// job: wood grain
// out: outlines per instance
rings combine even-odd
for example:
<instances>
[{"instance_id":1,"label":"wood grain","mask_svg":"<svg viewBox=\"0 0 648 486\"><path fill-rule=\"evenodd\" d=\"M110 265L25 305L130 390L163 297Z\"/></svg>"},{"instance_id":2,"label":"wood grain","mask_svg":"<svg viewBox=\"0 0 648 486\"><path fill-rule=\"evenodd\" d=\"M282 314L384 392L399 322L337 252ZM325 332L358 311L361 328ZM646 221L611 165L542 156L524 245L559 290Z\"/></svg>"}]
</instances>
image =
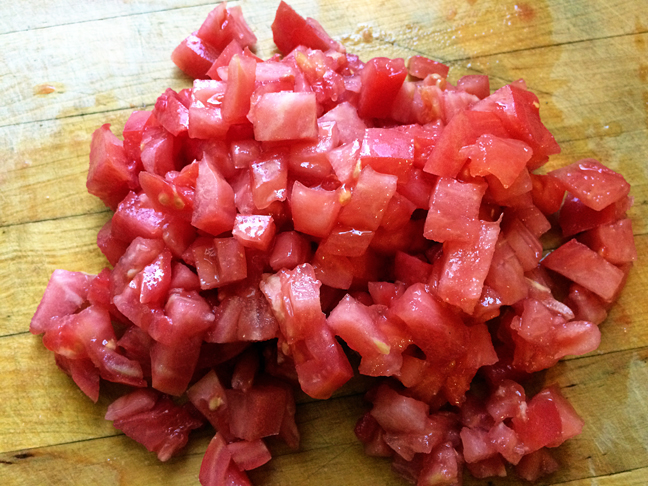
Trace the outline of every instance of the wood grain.
<instances>
[{"instance_id":1,"label":"wood grain","mask_svg":"<svg viewBox=\"0 0 648 486\"><path fill-rule=\"evenodd\" d=\"M9 3L0 10L0 44L3 68L0 74L0 377L0 476L7 485L79 484L110 485L198 484L197 474L210 432L199 432L183 455L164 464L102 419L106 405L118 390L107 385L98 404L92 404L57 367L38 339L26 331L51 272L57 268L97 272L107 263L95 246L96 233L111 214L84 190L90 134L103 123L111 123L118 133L131 110L151 106L166 87L180 88L191 84L169 61L170 52L184 36L198 27L214 4L200 0L138 1L96 0L92 2L27 0ZM407 57L418 52L449 63L452 81L467 73L489 73L493 88L522 77L540 98L543 119L564 149L548 163L548 170L583 157L597 157L631 181L635 205L630 212L640 256L622 296L602 326L603 340L600 349L588 356L570 359L538 377L539 382L558 383L587 423L584 433L558 449L563 468L541 484L568 486L646 485L648 474L648 274L648 164L648 10L641 0L541 0L526 3L506 0L316 1L301 0L290 2L302 15L314 17L363 59L378 55ZM257 485L402 485L390 470L389 461L365 457L351 430L364 407L361 395L367 381L357 381L346 387L335 399L324 402L301 400L297 417L304 438L298 453L272 442L273 461L250 475ZM269 28L277 2L248 0L239 2L259 39L258 53L265 57L273 52ZM518 484L514 479L492 481L494 485ZM467 477L466 485L481 484Z\"/></svg>"}]
</instances>

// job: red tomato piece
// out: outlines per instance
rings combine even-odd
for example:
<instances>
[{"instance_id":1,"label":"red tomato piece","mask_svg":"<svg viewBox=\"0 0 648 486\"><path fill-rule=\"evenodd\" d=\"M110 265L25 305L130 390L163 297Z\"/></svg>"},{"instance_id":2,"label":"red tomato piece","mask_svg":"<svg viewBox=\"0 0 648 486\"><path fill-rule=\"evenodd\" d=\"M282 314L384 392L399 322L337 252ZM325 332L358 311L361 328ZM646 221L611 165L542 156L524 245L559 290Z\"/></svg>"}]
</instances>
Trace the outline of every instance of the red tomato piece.
<instances>
[{"instance_id":1,"label":"red tomato piece","mask_svg":"<svg viewBox=\"0 0 648 486\"><path fill-rule=\"evenodd\" d=\"M141 162L141 148L142 136L144 128L149 122L152 112L150 111L133 111L126 122L122 133L123 137L123 146L126 154L130 161Z\"/></svg>"},{"instance_id":2,"label":"red tomato piece","mask_svg":"<svg viewBox=\"0 0 648 486\"><path fill-rule=\"evenodd\" d=\"M313 236L323 238L328 236L332 230L338 217L341 208L340 195L338 191L329 191L319 188L310 188L305 186L296 180L292 188L290 203L292 218L295 230Z\"/></svg>"},{"instance_id":3,"label":"red tomato piece","mask_svg":"<svg viewBox=\"0 0 648 486\"><path fill-rule=\"evenodd\" d=\"M466 340L466 328L462 321L448 308L433 296L429 294L423 284L415 284L407 288L404 294L393 302L391 312L405 323L415 342L430 359L451 359L463 354Z\"/></svg>"},{"instance_id":4,"label":"red tomato piece","mask_svg":"<svg viewBox=\"0 0 648 486\"><path fill-rule=\"evenodd\" d=\"M219 51L223 50L231 41L235 40L242 47L250 46L256 43L256 37L242 17L242 11L240 6L235 6L227 9L226 2L223 2L210 12L198 31L197 36Z\"/></svg>"},{"instance_id":5,"label":"red tomato piece","mask_svg":"<svg viewBox=\"0 0 648 486\"><path fill-rule=\"evenodd\" d=\"M233 442L227 445L233 461L242 471L251 470L266 464L271 458L270 452L262 440L259 439L254 441L243 441Z\"/></svg>"},{"instance_id":6,"label":"red tomato piece","mask_svg":"<svg viewBox=\"0 0 648 486\"><path fill-rule=\"evenodd\" d=\"M490 85L488 75L464 75L457 82L457 88L478 97L479 99L483 99L490 95Z\"/></svg>"},{"instance_id":7,"label":"red tomato piece","mask_svg":"<svg viewBox=\"0 0 648 486\"><path fill-rule=\"evenodd\" d=\"M372 59L367 62L361 72L362 84L358 106L358 113L361 118L387 118L390 114L392 106L407 75L407 71L403 59L391 59L379 57Z\"/></svg>"},{"instance_id":8,"label":"red tomato piece","mask_svg":"<svg viewBox=\"0 0 648 486\"><path fill-rule=\"evenodd\" d=\"M171 347L156 341L151 347L152 387L168 395L180 396L186 391L195 370L199 355L202 336L198 335L190 338L176 340Z\"/></svg>"},{"instance_id":9,"label":"red tomato piece","mask_svg":"<svg viewBox=\"0 0 648 486\"><path fill-rule=\"evenodd\" d=\"M248 441L254 441L261 438L279 434L287 401L286 391L282 388L269 385L257 385L246 391L230 389L226 390L226 394L228 406L230 430L235 437Z\"/></svg>"},{"instance_id":10,"label":"red tomato piece","mask_svg":"<svg viewBox=\"0 0 648 486\"><path fill-rule=\"evenodd\" d=\"M243 49L239 43L235 40L232 40L220 53L206 74L210 78L214 80L222 80L218 73L219 68L227 67L235 54L243 55Z\"/></svg>"},{"instance_id":11,"label":"red tomato piece","mask_svg":"<svg viewBox=\"0 0 648 486\"><path fill-rule=\"evenodd\" d=\"M199 163L199 175L197 179L193 213L191 222L197 228L214 235L218 235L233 228L236 214L236 209L234 199L234 193L231 187L223 177L204 160Z\"/></svg>"},{"instance_id":12,"label":"red tomato piece","mask_svg":"<svg viewBox=\"0 0 648 486\"><path fill-rule=\"evenodd\" d=\"M199 474L199 481L202 486L218 486L226 484L228 473L232 458L230 450L225 439L219 430L208 445L201 463Z\"/></svg>"},{"instance_id":13,"label":"red tomato piece","mask_svg":"<svg viewBox=\"0 0 648 486\"><path fill-rule=\"evenodd\" d=\"M286 55L300 45L313 49L318 49L324 51L331 49L340 52L345 52L344 47L339 43L335 41L328 35L317 21L311 18L304 19L298 13L282 0L278 6L272 26L273 38L275 44L281 53Z\"/></svg>"},{"instance_id":14,"label":"red tomato piece","mask_svg":"<svg viewBox=\"0 0 648 486\"><path fill-rule=\"evenodd\" d=\"M460 152L470 158L468 168L472 176L485 176L491 174L498 178L502 185L506 188L513 184L520 173L525 167L532 154L530 147L523 142L513 139L501 138L488 134L479 136L475 144L463 147Z\"/></svg>"},{"instance_id":15,"label":"red tomato piece","mask_svg":"<svg viewBox=\"0 0 648 486\"><path fill-rule=\"evenodd\" d=\"M628 195L630 186L621 175L604 166L594 159L584 159L567 166L554 170L550 174L561 181L569 192L578 198L588 207L596 211L600 211Z\"/></svg>"},{"instance_id":16,"label":"red tomato piece","mask_svg":"<svg viewBox=\"0 0 648 486\"><path fill-rule=\"evenodd\" d=\"M550 474L556 471L559 467L558 463L546 448L543 448L524 456L516 466L515 470L518 475L525 480L533 482L542 477Z\"/></svg>"},{"instance_id":17,"label":"red tomato piece","mask_svg":"<svg viewBox=\"0 0 648 486\"><path fill-rule=\"evenodd\" d=\"M437 61L418 55L416 55L409 58L407 64L408 73L412 76L420 79L424 79L429 75L437 75L441 78L447 78L449 70L449 66Z\"/></svg>"},{"instance_id":18,"label":"red tomato piece","mask_svg":"<svg viewBox=\"0 0 648 486\"><path fill-rule=\"evenodd\" d=\"M529 285L524 275L524 270L513 250L506 240L501 236L496 245L488 274L485 280L486 284L497 292L502 304L507 305L512 305L521 300L527 297L529 290Z\"/></svg>"},{"instance_id":19,"label":"red tomato piece","mask_svg":"<svg viewBox=\"0 0 648 486\"><path fill-rule=\"evenodd\" d=\"M615 264L621 264L631 262L637 260L637 255L632 228L632 221L629 219L623 219L614 223L601 225L596 228L585 233L579 237L580 241L586 244L609 262Z\"/></svg>"},{"instance_id":20,"label":"red tomato piece","mask_svg":"<svg viewBox=\"0 0 648 486\"><path fill-rule=\"evenodd\" d=\"M624 274L622 270L607 261L595 252L576 240L572 239L545 257L542 261L543 266L557 272L593 292L607 301L613 301L624 281Z\"/></svg>"},{"instance_id":21,"label":"red tomato piece","mask_svg":"<svg viewBox=\"0 0 648 486\"><path fill-rule=\"evenodd\" d=\"M529 168L533 170L546 162L548 156L559 153L560 149L553 136L541 122L539 112L540 104L535 94L511 84L501 88L471 108L476 111L489 111L496 114L512 137L527 143L533 151L533 155L529 163Z\"/></svg>"},{"instance_id":22,"label":"red tomato piece","mask_svg":"<svg viewBox=\"0 0 648 486\"><path fill-rule=\"evenodd\" d=\"M414 155L414 141L408 134L392 129L370 128L365 130L360 151L360 161L363 167L369 165L376 171L385 174L389 174L396 175L400 181L406 181L413 163Z\"/></svg>"},{"instance_id":23,"label":"red tomato piece","mask_svg":"<svg viewBox=\"0 0 648 486\"><path fill-rule=\"evenodd\" d=\"M337 224L320 244L321 251L331 255L353 257L359 257L364 255L369 246L374 235L374 231L360 230Z\"/></svg>"},{"instance_id":24,"label":"red tomato piece","mask_svg":"<svg viewBox=\"0 0 648 486\"><path fill-rule=\"evenodd\" d=\"M174 50L171 55L171 59L184 73L193 78L199 78L204 79L208 76L206 74L218 56L218 51L213 47L204 41L194 33L181 42Z\"/></svg>"},{"instance_id":25,"label":"red tomato piece","mask_svg":"<svg viewBox=\"0 0 648 486\"><path fill-rule=\"evenodd\" d=\"M125 434L145 446L148 450L157 454L159 460L165 462L186 445L190 431L201 427L204 423L191 415L187 407L175 405L172 400L164 396L160 396L153 407L149 409L122 416L114 420L113 425Z\"/></svg>"},{"instance_id":26,"label":"red tomato piece","mask_svg":"<svg viewBox=\"0 0 648 486\"><path fill-rule=\"evenodd\" d=\"M565 188L562 182L558 179L550 175L535 174L531 173L530 175L532 182L532 195L534 203L545 215L550 215L556 213L561 207L565 192Z\"/></svg>"},{"instance_id":27,"label":"red tomato piece","mask_svg":"<svg viewBox=\"0 0 648 486\"><path fill-rule=\"evenodd\" d=\"M110 125L106 124L93 132L90 153L90 162L86 185L89 193L99 197L110 209L115 210L120 201L133 189L137 187L136 172L136 165L129 160L124 150L123 143L110 130Z\"/></svg>"},{"instance_id":28,"label":"red tomato piece","mask_svg":"<svg viewBox=\"0 0 648 486\"><path fill-rule=\"evenodd\" d=\"M317 106L315 93L281 91L283 92L262 94L252 106L248 116L254 127L254 133L256 141L275 141L313 139L317 139Z\"/></svg>"},{"instance_id":29,"label":"red tomato piece","mask_svg":"<svg viewBox=\"0 0 648 486\"><path fill-rule=\"evenodd\" d=\"M273 240L275 233L275 225L272 216L266 215L242 215L238 214L236 217L232 234L243 246L264 251L268 249Z\"/></svg>"},{"instance_id":30,"label":"red tomato piece","mask_svg":"<svg viewBox=\"0 0 648 486\"><path fill-rule=\"evenodd\" d=\"M349 201L342 209L339 214L338 221L342 224L361 230L375 231L380 225L384 213L397 188L397 176L378 173L369 166L362 169Z\"/></svg>"},{"instance_id":31,"label":"red tomato piece","mask_svg":"<svg viewBox=\"0 0 648 486\"><path fill-rule=\"evenodd\" d=\"M67 316L73 314L84 306L88 298L88 293L94 276L80 272L72 272L64 270L55 270L50 277L42 299L30 323L30 332L33 334L40 334L46 331L50 326L50 322L55 318Z\"/></svg>"},{"instance_id":32,"label":"red tomato piece","mask_svg":"<svg viewBox=\"0 0 648 486\"><path fill-rule=\"evenodd\" d=\"M480 205L486 189L485 183L464 183L457 180L445 177L440 177L430 196L429 203L429 209L426 219L423 233L426 238L440 242L456 240L461 241L470 241L475 239L481 228L481 224L478 218Z\"/></svg>"},{"instance_id":33,"label":"red tomato piece","mask_svg":"<svg viewBox=\"0 0 648 486\"><path fill-rule=\"evenodd\" d=\"M250 166L250 184L254 205L259 209L266 209L275 201L285 201L287 193L287 184L288 174L286 156L285 152L279 151L268 152Z\"/></svg>"},{"instance_id":34,"label":"red tomato piece","mask_svg":"<svg viewBox=\"0 0 648 486\"><path fill-rule=\"evenodd\" d=\"M176 137L182 133L186 133L188 129L189 118L187 106L184 105L176 92L169 88L157 99L153 113L160 124L169 132Z\"/></svg>"},{"instance_id":35,"label":"red tomato piece","mask_svg":"<svg viewBox=\"0 0 648 486\"><path fill-rule=\"evenodd\" d=\"M255 87L256 61L247 57L235 54L230 61L228 68L227 88L226 89L222 106L222 115L224 120L229 123L236 123L245 120L250 108L250 99Z\"/></svg>"},{"instance_id":36,"label":"red tomato piece","mask_svg":"<svg viewBox=\"0 0 648 486\"><path fill-rule=\"evenodd\" d=\"M371 309L347 294L330 313L327 319L328 325L336 335L340 337L353 349L365 357L381 354L388 354L391 350L387 339L376 325L376 319Z\"/></svg>"},{"instance_id":37,"label":"red tomato piece","mask_svg":"<svg viewBox=\"0 0 648 486\"><path fill-rule=\"evenodd\" d=\"M477 242L451 241L444 242L442 272L438 285L439 296L446 302L459 307L467 313L471 314L480 298L484 281L488 273L494 253L499 232L499 224L482 222Z\"/></svg>"}]
</instances>

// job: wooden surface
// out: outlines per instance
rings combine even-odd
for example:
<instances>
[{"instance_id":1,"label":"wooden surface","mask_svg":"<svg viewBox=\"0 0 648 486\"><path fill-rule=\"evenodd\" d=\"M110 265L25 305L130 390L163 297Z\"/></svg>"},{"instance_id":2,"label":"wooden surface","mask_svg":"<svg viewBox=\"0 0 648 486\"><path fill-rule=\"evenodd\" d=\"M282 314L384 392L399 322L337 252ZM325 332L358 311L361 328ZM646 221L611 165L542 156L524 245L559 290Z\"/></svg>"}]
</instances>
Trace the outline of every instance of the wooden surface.
<instances>
[{"instance_id":1,"label":"wooden surface","mask_svg":"<svg viewBox=\"0 0 648 486\"><path fill-rule=\"evenodd\" d=\"M171 50L190 32L197 28L213 5L200 0L96 0L4 1L0 13L0 483L4 485L194 485L209 435L206 431L193 440L184 454L164 464L102 420L108 397L93 405L55 365L52 355L26 330L52 270L59 268L98 272L106 263L94 243L97 231L110 215L100 202L84 192L91 131L107 121L119 132L130 110L150 106L165 87L182 88L190 83L168 60ZM524 3L506 0L341 0L319 1L294 0L292 4L302 15L315 17L336 37L365 60L376 55L407 57L419 53L449 63L453 80L466 73L489 73L494 88L523 76L541 101L541 115L562 146L563 153L551 160L550 168L590 155L619 171L631 182L635 205L631 212L640 256L621 298L602 327L603 341L599 350L587 356L565 361L544 375L544 382L557 382L586 422L584 433L558 450L562 468L542 484L618 486L648 484L648 274L646 270L648 205L648 11L644 0L535 0ZM331 401L301 403L297 417L303 436L303 449L294 454L273 443L274 460L251 475L257 485L401 485L390 470L389 461L364 457L351 429L364 408L360 392L364 382L353 382ZM259 38L259 53L266 58L272 51L270 27L277 1L242 1L243 12ZM516 484L511 478L491 484Z\"/></svg>"}]
</instances>

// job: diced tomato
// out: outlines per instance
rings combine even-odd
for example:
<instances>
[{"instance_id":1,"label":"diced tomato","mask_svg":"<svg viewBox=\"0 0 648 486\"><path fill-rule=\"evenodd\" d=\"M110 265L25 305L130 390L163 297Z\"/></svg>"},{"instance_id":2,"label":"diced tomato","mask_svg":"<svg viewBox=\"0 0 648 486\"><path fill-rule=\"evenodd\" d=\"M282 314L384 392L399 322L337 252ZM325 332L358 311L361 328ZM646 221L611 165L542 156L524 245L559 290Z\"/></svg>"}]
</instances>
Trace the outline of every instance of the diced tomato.
<instances>
[{"instance_id":1,"label":"diced tomato","mask_svg":"<svg viewBox=\"0 0 648 486\"><path fill-rule=\"evenodd\" d=\"M380 173L396 175L401 180L405 181L407 178L414 159L414 140L405 133L391 129L369 128L365 130L360 153L360 161L363 167L369 165L375 170Z\"/></svg>"},{"instance_id":2,"label":"diced tomato","mask_svg":"<svg viewBox=\"0 0 648 486\"><path fill-rule=\"evenodd\" d=\"M232 229L235 221L236 211L234 200L234 193L231 187L221 175L204 160L199 163L199 174L197 180L192 223L195 227L213 235L218 235Z\"/></svg>"},{"instance_id":3,"label":"diced tomato","mask_svg":"<svg viewBox=\"0 0 648 486\"><path fill-rule=\"evenodd\" d=\"M302 17L286 3L282 0L279 5L272 25L273 39L275 44L281 53L286 55L298 46L302 45L309 48L325 51L332 49L341 52L345 52L344 47L339 43L333 40L316 20L311 18L305 19Z\"/></svg>"},{"instance_id":4,"label":"diced tomato","mask_svg":"<svg viewBox=\"0 0 648 486\"><path fill-rule=\"evenodd\" d=\"M224 120L230 123L243 122L250 108L250 98L255 87L256 63L253 59L235 54L230 61L228 68L228 74L227 85L222 106L222 115Z\"/></svg>"},{"instance_id":5,"label":"diced tomato","mask_svg":"<svg viewBox=\"0 0 648 486\"><path fill-rule=\"evenodd\" d=\"M622 270L607 261L602 257L581 243L572 239L545 257L542 261L542 265L564 276L590 290L608 302L612 300L618 292L624 280L624 275Z\"/></svg>"},{"instance_id":6,"label":"diced tomato","mask_svg":"<svg viewBox=\"0 0 648 486\"><path fill-rule=\"evenodd\" d=\"M465 183L446 177L440 177L430 197L429 204L429 209L425 223L424 234L426 238L441 242L453 240L470 241L476 238L481 228L481 224L478 219L479 209L486 187L483 183Z\"/></svg>"},{"instance_id":7,"label":"diced tomato","mask_svg":"<svg viewBox=\"0 0 648 486\"><path fill-rule=\"evenodd\" d=\"M596 211L600 211L611 204L616 202L628 195L630 186L621 175L607 168L594 159L584 159L551 172L551 176L559 179L572 194L578 198L588 207Z\"/></svg>"},{"instance_id":8,"label":"diced tomato","mask_svg":"<svg viewBox=\"0 0 648 486\"><path fill-rule=\"evenodd\" d=\"M285 153L279 151L275 152L268 152L261 157L250 166L250 185L252 193L253 202L257 209L266 209L275 201L285 201L287 193L287 165Z\"/></svg>"},{"instance_id":9,"label":"diced tomato","mask_svg":"<svg viewBox=\"0 0 648 486\"><path fill-rule=\"evenodd\" d=\"M110 209L115 210L120 201L133 189L137 187L136 165L129 160L124 150L123 143L110 130L110 124L105 124L93 133L90 154L90 162L86 184L88 192L100 198Z\"/></svg>"},{"instance_id":10,"label":"diced tomato","mask_svg":"<svg viewBox=\"0 0 648 486\"><path fill-rule=\"evenodd\" d=\"M186 391L195 370L199 355L202 336L198 335L190 338L180 339L176 341L170 346L157 342L152 345L151 352L152 384L153 388L170 395L180 396Z\"/></svg>"},{"instance_id":11,"label":"diced tomato","mask_svg":"<svg viewBox=\"0 0 648 486\"><path fill-rule=\"evenodd\" d=\"M548 475L556 471L559 466L557 462L546 448L543 448L524 456L520 462L516 466L515 471L520 477L528 481L535 481L541 477Z\"/></svg>"},{"instance_id":12,"label":"diced tomato","mask_svg":"<svg viewBox=\"0 0 648 486\"><path fill-rule=\"evenodd\" d=\"M443 63L418 55L416 55L409 58L407 64L408 73L416 78L423 79L432 74L436 74L442 78L447 78L449 67Z\"/></svg>"},{"instance_id":13,"label":"diced tomato","mask_svg":"<svg viewBox=\"0 0 648 486\"><path fill-rule=\"evenodd\" d=\"M123 144L124 150L129 160L136 162L141 162L141 144L144 127L149 123L149 120L152 115L152 111L133 111L126 122L122 133L123 137Z\"/></svg>"},{"instance_id":14,"label":"diced tomato","mask_svg":"<svg viewBox=\"0 0 648 486\"><path fill-rule=\"evenodd\" d=\"M279 434L287 400L285 389L268 385L256 385L247 391L233 390L226 390L226 394L228 406L230 430L235 437L249 441L253 441L265 437Z\"/></svg>"},{"instance_id":15,"label":"diced tomato","mask_svg":"<svg viewBox=\"0 0 648 486\"><path fill-rule=\"evenodd\" d=\"M490 95L490 85L488 75L464 75L457 82L457 88L478 97L479 99L483 99Z\"/></svg>"},{"instance_id":16,"label":"diced tomato","mask_svg":"<svg viewBox=\"0 0 648 486\"><path fill-rule=\"evenodd\" d=\"M499 224L482 222L477 242L449 241L444 242L442 272L438 285L438 294L444 301L459 307L469 314L473 311L480 298L484 281L489 271L495 249L499 231Z\"/></svg>"},{"instance_id":17,"label":"diced tomato","mask_svg":"<svg viewBox=\"0 0 648 486\"><path fill-rule=\"evenodd\" d=\"M317 139L317 107L315 93L281 91L283 92L262 94L258 100L252 104L248 117L253 124L255 139L259 141L273 141Z\"/></svg>"},{"instance_id":18,"label":"diced tomato","mask_svg":"<svg viewBox=\"0 0 648 486\"><path fill-rule=\"evenodd\" d=\"M193 78L207 78L206 74L209 69L218 56L218 51L213 47L205 42L194 33L190 35L175 48L171 55L171 59L184 73Z\"/></svg>"},{"instance_id":19,"label":"diced tomato","mask_svg":"<svg viewBox=\"0 0 648 486\"><path fill-rule=\"evenodd\" d=\"M463 147L460 152L470 158L468 168L472 176L483 176L491 174L498 178L505 188L509 187L516 179L520 173L525 167L532 154L530 147L523 142L513 139L500 138L489 134L479 136L475 144Z\"/></svg>"},{"instance_id":20,"label":"diced tomato","mask_svg":"<svg viewBox=\"0 0 648 486\"><path fill-rule=\"evenodd\" d=\"M199 481L202 486L216 486L226 484L227 472L232 459L231 453L226 441L221 433L217 432L215 436L211 439L201 463L199 475Z\"/></svg>"},{"instance_id":21,"label":"diced tomato","mask_svg":"<svg viewBox=\"0 0 648 486\"><path fill-rule=\"evenodd\" d=\"M219 51L223 50L231 41L235 40L242 47L250 46L256 43L256 37L252 32L242 16L241 6L227 7L224 1L210 12L198 31L197 36Z\"/></svg>"},{"instance_id":22,"label":"diced tomato","mask_svg":"<svg viewBox=\"0 0 648 486\"><path fill-rule=\"evenodd\" d=\"M232 459L237 466L243 471L254 469L261 466L269 461L272 458L270 452L262 440L260 439L253 441L241 441L229 443L227 447L231 454Z\"/></svg>"},{"instance_id":23,"label":"diced tomato","mask_svg":"<svg viewBox=\"0 0 648 486\"><path fill-rule=\"evenodd\" d=\"M462 320L434 297L427 292L423 284L415 284L407 288L404 294L392 303L391 311L406 324L415 342L426 354L431 359L451 359L457 357L463 353L466 339L466 330Z\"/></svg>"},{"instance_id":24,"label":"diced tomato","mask_svg":"<svg viewBox=\"0 0 648 486\"><path fill-rule=\"evenodd\" d=\"M615 264L621 264L637 260L637 253L634 241L632 227L632 223L630 219L623 219L611 224L601 225L585 233L579 237L580 241L586 244L609 262Z\"/></svg>"},{"instance_id":25,"label":"diced tomato","mask_svg":"<svg viewBox=\"0 0 648 486\"><path fill-rule=\"evenodd\" d=\"M370 60L366 63L361 73L362 81L362 85L358 107L358 113L361 118L388 118L394 101L407 75L407 71L403 59L391 59L378 57Z\"/></svg>"},{"instance_id":26,"label":"diced tomato","mask_svg":"<svg viewBox=\"0 0 648 486\"><path fill-rule=\"evenodd\" d=\"M160 396L152 408L140 411L136 409L125 411L112 424L128 436L141 443L150 451L156 453L160 461L167 461L181 449L187 444L189 432L202 426L203 422L198 420L189 413L187 407L175 405L168 397ZM134 393L142 393L138 391Z\"/></svg>"},{"instance_id":27,"label":"diced tomato","mask_svg":"<svg viewBox=\"0 0 648 486\"><path fill-rule=\"evenodd\" d=\"M88 298L89 289L94 276L80 272L72 272L64 270L55 270L51 276L42 299L30 323L30 332L33 334L40 334L46 331L49 327L52 320L59 317L67 316L73 314L84 306Z\"/></svg>"},{"instance_id":28,"label":"diced tomato","mask_svg":"<svg viewBox=\"0 0 648 486\"><path fill-rule=\"evenodd\" d=\"M349 201L342 209L339 214L338 221L342 224L361 230L375 231L380 225L384 213L397 188L397 176L378 173L369 166L362 169Z\"/></svg>"},{"instance_id":29,"label":"diced tomato","mask_svg":"<svg viewBox=\"0 0 648 486\"><path fill-rule=\"evenodd\" d=\"M501 88L475 105L472 109L476 111L489 111L495 113L500 119L511 136L528 144L534 152L529 164L530 169L536 168L543 164L548 156L559 153L560 149L553 136L541 122L539 114L539 102L537 97L532 93L511 84Z\"/></svg>"},{"instance_id":30,"label":"diced tomato","mask_svg":"<svg viewBox=\"0 0 648 486\"><path fill-rule=\"evenodd\" d=\"M310 235L322 238L328 236L334 226L341 208L340 196L338 191L329 191L319 188L310 188L305 186L296 180L292 188L290 203L292 217L295 230Z\"/></svg>"}]
</instances>

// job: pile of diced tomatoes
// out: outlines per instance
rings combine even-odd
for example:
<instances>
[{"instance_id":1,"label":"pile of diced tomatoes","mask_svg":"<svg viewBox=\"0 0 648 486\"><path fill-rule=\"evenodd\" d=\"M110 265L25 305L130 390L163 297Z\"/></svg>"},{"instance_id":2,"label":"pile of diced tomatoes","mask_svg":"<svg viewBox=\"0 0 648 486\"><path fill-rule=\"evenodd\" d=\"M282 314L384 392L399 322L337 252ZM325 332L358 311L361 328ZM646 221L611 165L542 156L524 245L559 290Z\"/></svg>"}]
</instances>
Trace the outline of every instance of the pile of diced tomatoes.
<instances>
[{"instance_id":1,"label":"pile of diced tomatoes","mask_svg":"<svg viewBox=\"0 0 648 486\"><path fill-rule=\"evenodd\" d=\"M93 132L87 188L115 212L96 240L111 266L97 275L55 270L29 328L55 353L56 362L94 402L98 399L101 379L127 385L134 389L110 405L105 419L166 461L186 444L190 432L209 423L216 429L198 475L203 485L250 485L246 472L271 459L264 438L277 435L291 447L299 448L294 387L317 399L327 399L355 374L347 356L360 355L359 374L385 378L366 394L373 407L359 420L355 432L368 454L392 458L395 471L412 482L424 485L460 485L464 464L474 477L505 476L508 463L525 479L533 480L559 467L549 450L581 432L583 422L555 385L528 399L520 383L566 356L592 352L600 343L599 326L623 287L636 254L631 222L625 215L632 203L625 178L590 158L542 175L536 172L560 147L540 120L538 99L520 79L491 93L487 76L463 76L452 86L446 65L420 56L404 59L374 58L363 62L326 34L318 21L303 18L282 0L271 28L280 53L264 61L249 50L257 40L238 7L217 6L198 29L176 48L171 59L194 81L191 89L164 91L151 111L135 111L128 118L120 141L106 124ZM547 232L563 239L561 245L544 255L542 240Z\"/></svg>"}]
</instances>

